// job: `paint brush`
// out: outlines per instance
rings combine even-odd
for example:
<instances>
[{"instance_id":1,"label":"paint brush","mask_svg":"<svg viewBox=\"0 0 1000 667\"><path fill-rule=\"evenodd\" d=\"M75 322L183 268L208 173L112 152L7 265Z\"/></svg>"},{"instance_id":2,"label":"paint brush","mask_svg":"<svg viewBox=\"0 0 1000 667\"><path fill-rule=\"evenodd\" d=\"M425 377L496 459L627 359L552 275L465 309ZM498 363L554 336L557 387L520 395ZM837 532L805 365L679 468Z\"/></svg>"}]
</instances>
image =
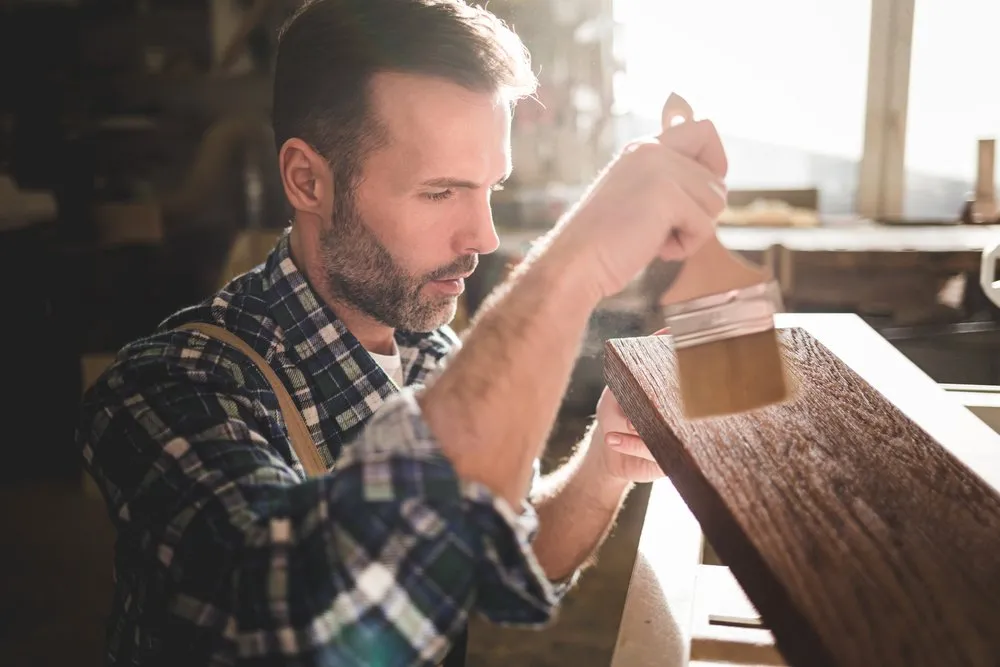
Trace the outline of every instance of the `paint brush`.
<instances>
[{"instance_id":1,"label":"paint brush","mask_svg":"<svg viewBox=\"0 0 1000 667\"><path fill-rule=\"evenodd\" d=\"M791 386L774 326L774 314L781 309L780 288L767 269L755 266L726 249L714 233L685 263L660 301L675 349L683 413L690 419L727 415L749 411L786 400L791 396ZM671 95L663 109L663 133L681 122L691 121L691 107L678 95Z\"/></svg>"}]
</instances>

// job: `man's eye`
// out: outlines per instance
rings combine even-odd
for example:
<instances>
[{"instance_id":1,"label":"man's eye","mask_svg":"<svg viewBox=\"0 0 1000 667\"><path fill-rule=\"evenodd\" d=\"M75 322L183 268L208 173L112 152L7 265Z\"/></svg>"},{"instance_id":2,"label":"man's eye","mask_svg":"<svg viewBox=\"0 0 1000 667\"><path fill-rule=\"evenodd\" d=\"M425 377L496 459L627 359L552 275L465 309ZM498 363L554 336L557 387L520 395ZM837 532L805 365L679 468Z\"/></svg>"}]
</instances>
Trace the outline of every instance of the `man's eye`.
<instances>
[{"instance_id":1,"label":"man's eye","mask_svg":"<svg viewBox=\"0 0 1000 667\"><path fill-rule=\"evenodd\" d=\"M447 199L451 197L454 190L448 189L440 192L436 192L426 193L426 197L434 201L439 201Z\"/></svg>"}]
</instances>

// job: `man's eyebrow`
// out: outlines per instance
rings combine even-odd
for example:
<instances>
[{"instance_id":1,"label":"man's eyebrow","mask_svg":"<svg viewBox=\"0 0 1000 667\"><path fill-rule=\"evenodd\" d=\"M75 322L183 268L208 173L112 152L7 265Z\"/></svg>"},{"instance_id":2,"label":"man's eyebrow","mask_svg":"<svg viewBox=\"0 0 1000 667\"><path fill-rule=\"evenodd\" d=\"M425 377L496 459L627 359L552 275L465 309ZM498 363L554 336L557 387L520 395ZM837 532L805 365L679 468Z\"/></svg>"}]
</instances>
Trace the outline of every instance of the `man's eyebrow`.
<instances>
[{"instance_id":1,"label":"man's eyebrow","mask_svg":"<svg viewBox=\"0 0 1000 667\"><path fill-rule=\"evenodd\" d=\"M439 177L424 181L421 185L425 186L447 188L462 188L475 189L480 187L479 184L468 180L449 177Z\"/></svg>"},{"instance_id":2,"label":"man's eyebrow","mask_svg":"<svg viewBox=\"0 0 1000 667\"><path fill-rule=\"evenodd\" d=\"M421 185L431 187L476 189L484 187L480 184L469 180L450 177L437 177L422 182ZM510 174L506 174L493 185L493 187L501 185L508 180Z\"/></svg>"}]
</instances>

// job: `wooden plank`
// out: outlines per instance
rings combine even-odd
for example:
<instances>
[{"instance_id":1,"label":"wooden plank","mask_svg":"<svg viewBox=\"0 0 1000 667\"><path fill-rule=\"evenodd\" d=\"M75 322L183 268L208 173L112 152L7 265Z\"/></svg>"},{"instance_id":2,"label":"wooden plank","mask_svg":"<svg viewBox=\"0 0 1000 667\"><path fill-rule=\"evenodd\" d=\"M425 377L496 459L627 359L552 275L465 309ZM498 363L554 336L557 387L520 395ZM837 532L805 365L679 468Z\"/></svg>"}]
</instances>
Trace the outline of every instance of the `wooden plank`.
<instances>
[{"instance_id":1,"label":"wooden plank","mask_svg":"<svg viewBox=\"0 0 1000 667\"><path fill-rule=\"evenodd\" d=\"M853 665L994 664L1000 649L1000 557L1000 444L996 434L946 394L883 340L855 320L827 319L825 338L837 340L835 355L824 341L796 327L779 332L801 390L794 401L750 414L689 423L680 416L673 354L668 337L609 340L606 358L608 384L771 631L779 649L792 665Z\"/></svg>"},{"instance_id":2,"label":"wooden plank","mask_svg":"<svg viewBox=\"0 0 1000 667\"><path fill-rule=\"evenodd\" d=\"M669 479L654 482L647 505L646 515L610 667L682 667L687 665L691 647L693 611L696 580L703 540L700 527Z\"/></svg>"},{"instance_id":3,"label":"wooden plank","mask_svg":"<svg viewBox=\"0 0 1000 667\"><path fill-rule=\"evenodd\" d=\"M699 563L710 562L699 557L697 547L685 546L703 542L699 525L668 477L652 484L634 568L627 593L611 667L702 667L705 663L696 659L689 661L689 651L704 652L694 644L695 570ZM952 435L948 442L965 443L952 452L980 473L1000 484L1000 468L996 455L1000 448L1000 436L992 435L967 412L949 386L939 386L862 320L853 314L779 314L776 318L780 327L800 326L823 343L869 382L878 385L888 399L905 407L919 425L942 438Z\"/></svg>"},{"instance_id":4,"label":"wooden plank","mask_svg":"<svg viewBox=\"0 0 1000 667\"><path fill-rule=\"evenodd\" d=\"M993 385L955 385L943 384L942 387L954 398L995 431L1000 432L1000 387Z\"/></svg>"},{"instance_id":5,"label":"wooden plank","mask_svg":"<svg viewBox=\"0 0 1000 667\"><path fill-rule=\"evenodd\" d=\"M759 614L749 601L727 566L702 564L698 567L693 613L690 663L692 667L700 665L767 665L782 666L787 664L775 647L772 633L762 625Z\"/></svg>"}]
</instances>

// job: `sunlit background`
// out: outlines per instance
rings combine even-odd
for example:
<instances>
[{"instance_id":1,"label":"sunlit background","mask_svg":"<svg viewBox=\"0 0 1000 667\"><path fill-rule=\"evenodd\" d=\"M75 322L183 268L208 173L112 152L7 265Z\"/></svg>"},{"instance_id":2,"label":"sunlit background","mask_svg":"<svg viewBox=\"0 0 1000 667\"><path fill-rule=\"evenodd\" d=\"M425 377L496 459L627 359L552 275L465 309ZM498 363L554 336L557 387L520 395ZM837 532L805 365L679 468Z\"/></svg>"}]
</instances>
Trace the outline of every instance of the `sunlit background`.
<instances>
[{"instance_id":1,"label":"sunlit background","mask_svg":"<svg viewBox=\"0 0 1000 667\"><path fill-rule=\"evenodd\" d=\"M853 211L857 166L863 150L871 4L870 0L705 0L614 0L614 13L622 38L615 43L627 70L615 79L615 107L621 115L620 138L655 129L660 106L670 90L682 93L698 114L716 121L732 161L730 187L819 187L823 194L821 203L829 213ZM974 180L977 138L1000 135L1000 59L997 49L1000 3L987 0L916 0L906 142L906 212L921 216L948 216Z\"/></svg>"}]
</instances>

